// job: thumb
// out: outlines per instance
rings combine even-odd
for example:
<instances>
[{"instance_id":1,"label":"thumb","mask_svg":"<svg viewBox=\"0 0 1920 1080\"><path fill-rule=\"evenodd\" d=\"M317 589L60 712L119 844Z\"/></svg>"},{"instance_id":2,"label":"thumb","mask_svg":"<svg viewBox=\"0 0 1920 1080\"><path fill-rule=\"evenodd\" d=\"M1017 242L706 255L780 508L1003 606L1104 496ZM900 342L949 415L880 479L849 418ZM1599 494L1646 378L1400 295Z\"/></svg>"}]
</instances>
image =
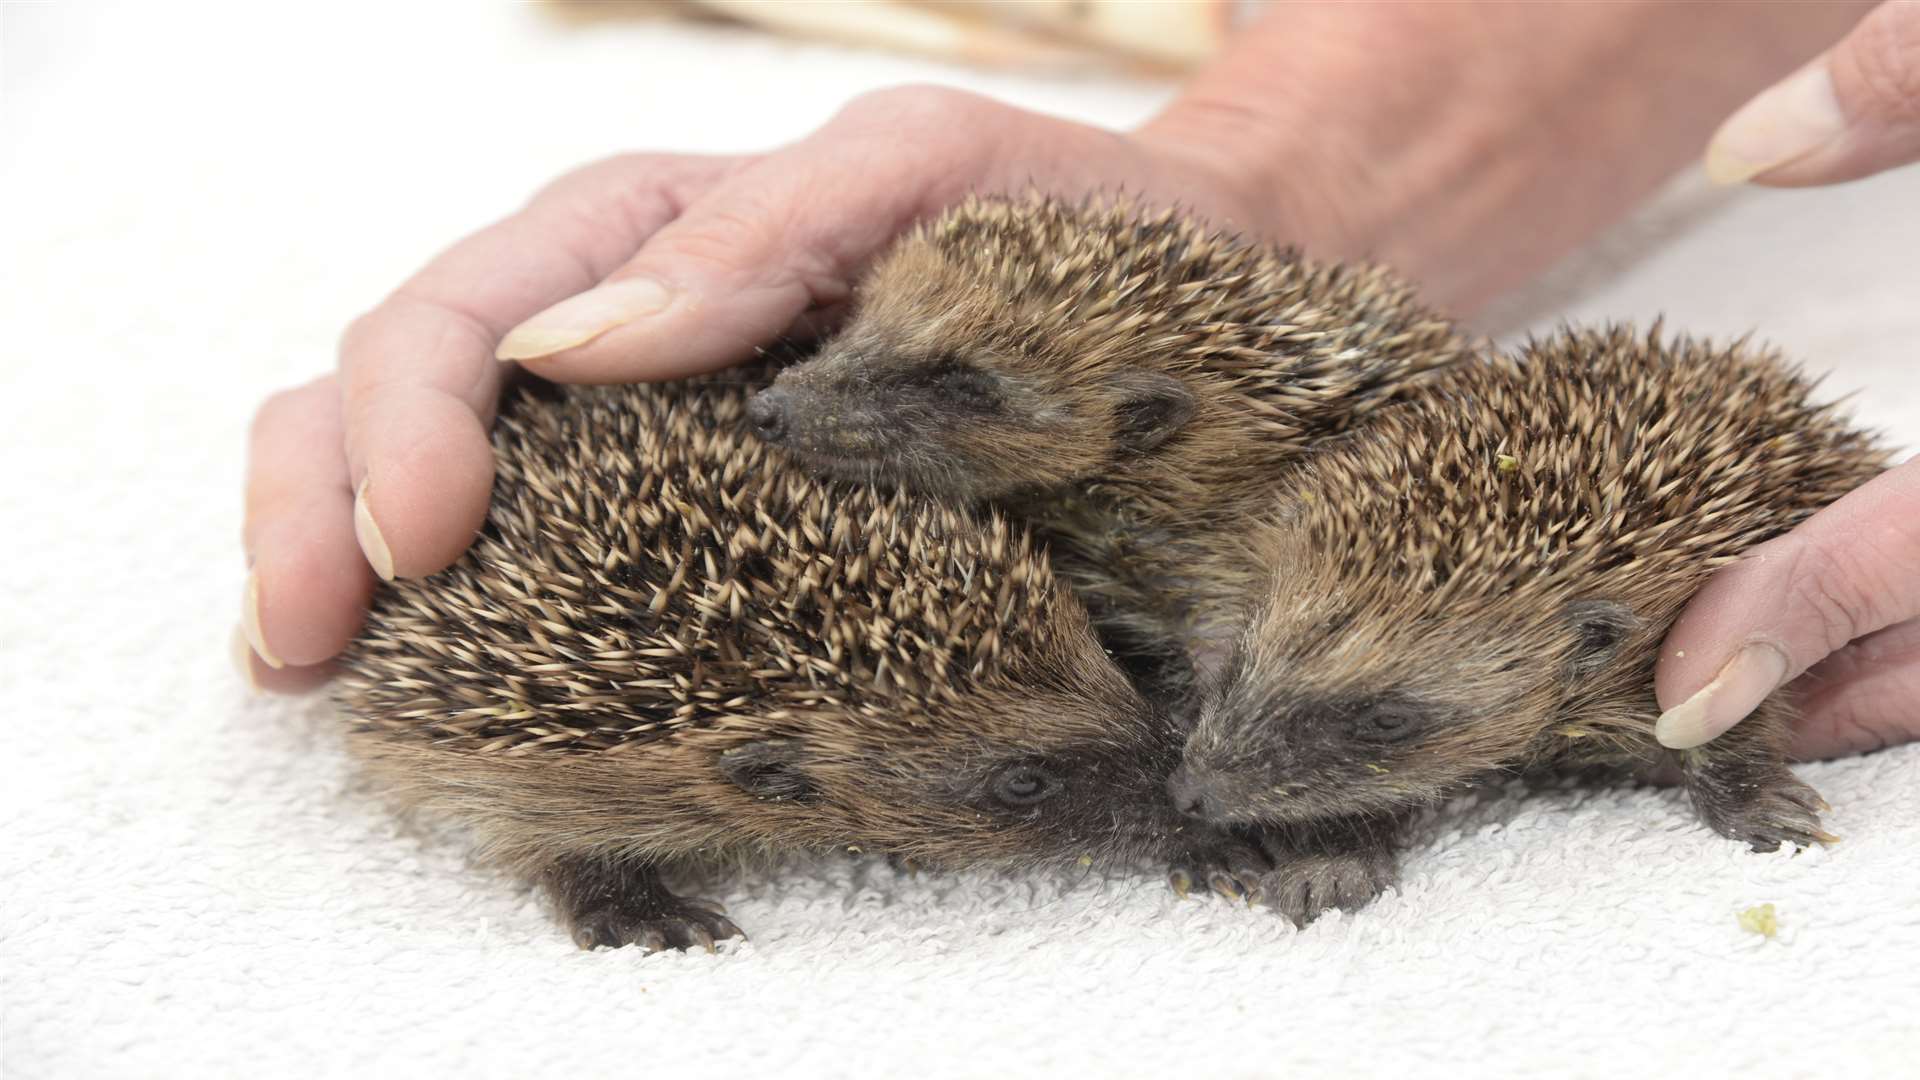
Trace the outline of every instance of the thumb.
<instances>
[{"instance_id":1,"label":"thumb","mask_svg":"<svg viewBox=\"0 0 1920 1080\"><path fill-rule=\"evenodd\" d=\"M955 92L910 89L880 92L855 102L819 132L785 149L758 158L707 191L601 284L535 315L507 334L496 351L499 359L519 361L542 376L569 382L616 382L673 378L715 369L742 359L792 326L803 314L842 303L863 266L912 222L962 197L995 160L1000 125L982 121L986 113L1006 107Z\"/></svg>"},{"instance_id":2,"label":"thumb","mask_svg":"<svg viewBox=\"0 0 1920 1080\"><path fill-rule=\"evenodd\" d=\"M1656 738L1669 748L1684 749L1706 743L1743 719L1770 694L1852 640L1920 615L1920 461L1920 457L1878 476L1778 538L1757 546L1743 560L1716 573L1691 601L1666 638L1656 670L1656 691L1665 711L1655 727Z\"/></svg>"},{"instance_id":3,"label":"thumb","mask_svg":"<svg viewBox=\"0 0 1920 1080\"><path fill-rule=\"evenodd\" d=\"M1720 126L1706 152L1706 172L1718 184L1753 182L1773 186L1814 186L1861 178L1920 159L1920 1L1890 0L1871 11L1839 45L1752 99Z\"/></svg>"}]
</instances>

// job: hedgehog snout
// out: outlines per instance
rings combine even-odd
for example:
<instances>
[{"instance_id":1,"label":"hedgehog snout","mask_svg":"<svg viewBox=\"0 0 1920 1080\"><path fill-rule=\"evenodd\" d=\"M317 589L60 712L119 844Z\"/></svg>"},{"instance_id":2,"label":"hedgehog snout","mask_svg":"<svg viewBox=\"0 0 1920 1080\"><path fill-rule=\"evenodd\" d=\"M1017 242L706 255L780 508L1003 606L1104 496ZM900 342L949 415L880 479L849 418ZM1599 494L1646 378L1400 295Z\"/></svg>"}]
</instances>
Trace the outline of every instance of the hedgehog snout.
<instances>
[{"instance_id":1,"label":"hedgehog snout","mask_svg":"<svg viewBox=\"0 0 1920 1080\"><path fill-rule=\"evenodd\" d=\"M776 444L784 440L789 429L788 419L789 405L788 394L777 385L765 388L749 399L746 409L748 421L757 437L766 442Z\"/></svg>"},{"instance_id":2,"label":"hedgehog snout","mask_svg":"<svg viewBox=\"0 0 1920 1080\"><path fill-rule=\"evenodd\" d=\"M1169 777L1167 789L1175 808L1185 816L1206 820L1216 820L1223 815L1229 803L1229 798L1216 777L1183 764Z\"/></svg>"}]
</instances>

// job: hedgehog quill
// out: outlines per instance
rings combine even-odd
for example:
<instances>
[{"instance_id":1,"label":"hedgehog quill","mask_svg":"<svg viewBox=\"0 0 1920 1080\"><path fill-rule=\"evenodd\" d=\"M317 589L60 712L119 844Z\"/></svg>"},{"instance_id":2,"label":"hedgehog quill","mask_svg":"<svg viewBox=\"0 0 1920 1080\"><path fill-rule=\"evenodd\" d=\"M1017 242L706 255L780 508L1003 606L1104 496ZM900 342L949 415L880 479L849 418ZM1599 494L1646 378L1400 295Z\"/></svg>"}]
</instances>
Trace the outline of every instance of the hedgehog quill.
<instances>
[{"instance_id":1,"label":"hedgehog quill","mask_svg":"<svg viewBox=\"0 0 1920 1080\"><path fill-rule=\"evenodd\" d=\"M351 721L350 749L402 804L446 815L472 829L485 856L546 889L581 946L706 947L739 931L717 906L669 892L663 873L738 852L854 846L942 867L1167 857L1202 841L1205 828L1172 813L1162 793L1181 746L1164 713L1141 697L1099 645L1079 604L1054 579L1044 551L1008 520L914 497L816 481L744 432L748 374L680 384L528 393L509 401L496 432L497 481L487 526L470 552L441 575L384 586L335 694Z\"/></svg>"}]
</instances>

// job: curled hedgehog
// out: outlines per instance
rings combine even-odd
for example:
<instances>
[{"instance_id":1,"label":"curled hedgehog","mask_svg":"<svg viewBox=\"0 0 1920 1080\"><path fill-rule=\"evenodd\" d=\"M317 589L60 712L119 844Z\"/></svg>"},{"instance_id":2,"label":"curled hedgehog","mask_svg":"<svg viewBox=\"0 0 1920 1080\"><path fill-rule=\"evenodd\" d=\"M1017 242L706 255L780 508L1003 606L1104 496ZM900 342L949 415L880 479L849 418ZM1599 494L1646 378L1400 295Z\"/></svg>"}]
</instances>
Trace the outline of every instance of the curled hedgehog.
<instances>
[{"instance_id":1,"label":"curled hedgehog","mask_svg":"<svg viewBox=\"0 0 1920 1080\"><path fill-rule=\"evenodd\" d=\"M1708 575L1877 475L1887 463L1877 443L1810 398L1811 385L1769 351L1662 337L1658 327L1644 335L1625 328L1565 331L1512 357L1457 367L1418 397L1376 415L1365 430L1314 458L1296 477L1294 496L1253 535L1272 572L1226 662L1200 686L1198 718L1170 791L1183 811L1260 836L1277 869L1237 868L1295 920L1363 902L1392 881L1399 824L1411 811L1491 776L1524 769L1676 764L1697 813L1713 830L1762 850L1823 841L1819 798L1786 765L1794 703L1783 691L1714 743L1675 754L1656 744L1653 668L1666 631Z\"/></svg>"},{"instance_id":2,"label":"curled hedgehog","mask_svg":"<svg viewBox=\"0 0 1920 1080\"><path fill-rule=\"evenodd\" d=\"M749 374L682 384L522 392L507 402L495 436L497 475L488 523L470 552L440 575L382 586L365 631L347 653L335 698L350 720L349 748L402 804L444 814L472 829L485 856L547 889L580 945L708 946L739 931L715 905L671 893L662 875L687 862L738 852L854 846L939 866L1165 858L1197 842L1203 828L1174 814L1163 793L1181 746L1164 713L1144 700L1097 642L1083 609L1054 578L1044 551L1007 520L915 497L817 481L745 433Z\"/></svg>"},{"instance_id":3,"label":"curled hedgehog","mask_svg":"<svg viewBox=\"0 0 1920 1080\"><path fill-rule=\"evenodd\" d=\"M1418 303L1409 287L1381 268L1314 264L1294 252L1250 243L1169 210L1152 210L1124 199L1075 203L1033 196L970 199L904 236L859 284L849 322L811 360L786 370L750 407L757 432L827 475L894 484L942 498L994 505L1034 525L1109 642L1162 697L1178 697L1193 661L1205 666L1223 656L1241 608L1265 578L1243 526L1275 505L1287 470L1309 448L1338 435L1478 349L1447 320Z\"/></svg>"}]
</instances>

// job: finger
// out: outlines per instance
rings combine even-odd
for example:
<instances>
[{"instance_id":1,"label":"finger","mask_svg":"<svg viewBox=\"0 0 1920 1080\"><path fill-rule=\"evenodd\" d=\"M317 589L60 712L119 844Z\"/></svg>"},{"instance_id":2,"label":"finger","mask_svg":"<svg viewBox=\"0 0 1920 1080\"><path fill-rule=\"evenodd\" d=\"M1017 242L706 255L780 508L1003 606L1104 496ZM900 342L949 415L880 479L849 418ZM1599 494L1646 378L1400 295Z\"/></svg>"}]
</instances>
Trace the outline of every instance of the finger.
<instances>
[{"instance_id":1,"label":"finger","mask_svg":"<svg viewBox=\"0 0 1920 1080\"><path fill-rule=\"evenodd\" d=\"M1024 114L973 95L911 87L862 98L810 138L742 169L703 197L597 288L548 309L510 332L497 353L547 377L579 383L679 377L736 362L785 331L802 313L843 302L860 270L909 224L995 182L1011 157L1044 175L1058 173L1054 162L1075 157L1075 148L1034 139L1035 130L1056 133L1061 144L1113 136Z\"/></svg>"},{"instance_id":2,"label":"finger","mask_svg":"<svg viewBox=\"0 0 1920 1080\"><path fill-rule=\"evenodd\" d=\"M1920 738L1920 618L1881 630L1847 646L1813 668L1803 679L1802 714L1793 750L1796 758L1812 760L1865 752Z\"/></svg>"},{"instance_id":3,"label":"finger","mask_svg":"<svg viewBox=\"0 0 1920 1080\"><path fill-rule=\"evenodd\" d=\"M242 627L255 652L271 668L317 664L338 653L359 629L374 580L356 544L352 527L352 499L346 480L339 392L332 376L270 397L256 415L251 429L243 542L252 564L242 594Z\"/></svg>"},{"instance_id":4,"label":"finger","mask_svg":"<svg viewBox=\"0 0 1920 1080\"><path fill-rule=\"evenodd\" d=\"M348 384L342 403L348 414L341 484L354 483L347 513L366 561L381 578L430 574L459 557L484 519L493 476L493 460L488 435L502 374L497 364L478 364L492 340L486 328L462 312L397 294L354 325L342 344L342 373Z\"/></svg>"},{"instance_id":5,"label":"finger","mask_svg":"<svg viewBox=\"0 0 1920 1080\"><path fill-rule=\"evenodd\" d=\"M734 159L631 156L594 165L542 191L524 210L452 247L347 331L341 350L347 476L356 495L349 515L368 563L384 578L420 576L443 569L467 548L485 516L494 465L488 435L503 373L493 350L507 327L557 300L593 285L638 250L643 242L678 213L682 200L734 167Z\"/></svg>"},{"instance_id":6,"label":"finger","mask_svg":"<svg viewBox=\"0 0 1920 1080\"><path fill-rule=\"evenodd\" d=\"M293 694L310 692L325 684L334 674L334 664L328 663L305 667L271 667L256 654L242 629L237 627L233 633L230 648L239 674L250 691Z\"/></svg>"},{"instance_id":7,"label":"finger","mask_svg":"<svg viewBox=\"0 0 1920 1080\"><path fill-rule=\"evenodd\" d=\"M1707 173L1720 183L1754 182L1774 186L1820 185L1854 179L1920 160L1920 2L1887 2L1872 10L1838 46L1751 100L1720 127L1707 151Z\"/></svg>"},{"instance_id":8,"label":"finger","mask_svg":"<svg viewBox=\"0 0 1920 1080\"><path fill-rule=\"evenodd\" d=\"M1665 711L1656 726L1657 739L1671 748L1685 748L1709 741L1750 713L1767 695L1850 641L1920 615L1920 458L1881 474L1782 536L1757 547L1744 560L1717 573L1690 603L1667 636L1656 672L1656 689Z\"/></svg>"}]
</instances>

